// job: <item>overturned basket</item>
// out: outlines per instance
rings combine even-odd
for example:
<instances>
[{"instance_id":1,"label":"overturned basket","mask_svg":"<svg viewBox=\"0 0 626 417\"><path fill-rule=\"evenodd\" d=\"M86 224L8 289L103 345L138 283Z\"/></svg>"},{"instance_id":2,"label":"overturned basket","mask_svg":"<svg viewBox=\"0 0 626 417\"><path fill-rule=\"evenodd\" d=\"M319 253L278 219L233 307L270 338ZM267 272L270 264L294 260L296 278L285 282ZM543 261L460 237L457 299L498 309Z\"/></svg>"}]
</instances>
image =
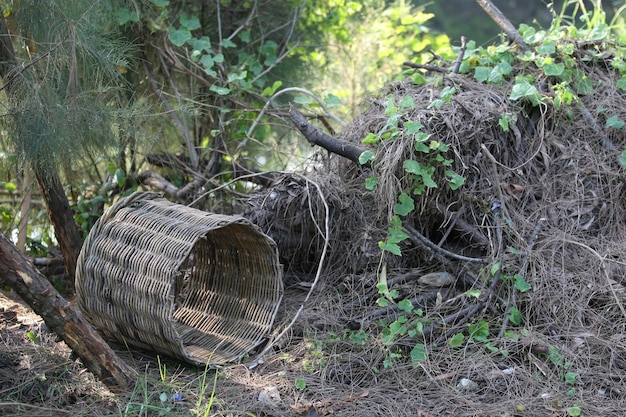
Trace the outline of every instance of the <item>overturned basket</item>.
<instances>
[{"instance_id":1,"label":"overturned basket","mask_svg":"<svg viewBox=\"0 0 626 417\"><path fill-rule=\"evenodd\" d=\"M106 336L140 347L175 356L195 364L235 362L260 344L271 329L283 292L281 270L275 243L245 219L209 213L169 202L155 193L138 192L114 204L96 223L85 241L78 260L76 282L78 304L90 322Z\"/></svg>"}]
</instances>

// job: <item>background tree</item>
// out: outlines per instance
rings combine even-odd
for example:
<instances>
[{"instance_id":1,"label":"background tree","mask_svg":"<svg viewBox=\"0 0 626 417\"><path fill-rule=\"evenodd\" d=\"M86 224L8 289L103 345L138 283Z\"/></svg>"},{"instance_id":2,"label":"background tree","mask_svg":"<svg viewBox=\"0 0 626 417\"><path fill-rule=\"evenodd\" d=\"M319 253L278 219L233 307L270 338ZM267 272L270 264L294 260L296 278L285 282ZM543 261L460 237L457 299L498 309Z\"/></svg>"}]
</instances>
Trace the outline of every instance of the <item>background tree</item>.
<instances>
[{"instance_id":1,"label":"background tree","mask_svg":"<svg viewBox=\"0 0 626 417\"><path fill-rule=\"evenodd\" d=\"M311 68L317 68L316 72L311 74L319 88L338 97L343 101L343 110L347 117L351 118L357 113L359 105L367 94L373 92L402 73L402 66L405 61L424 63L438 59L437 54L450 58L451 52L450 43L447 35L430 30L427 25L434 16L432 13L426 13L424 7L415 7L404 1L392 1L370 0L358 2L328 2L309 0L300 24L304 32L310 36L309 42L301 45L298 50Z\"/></svg>"},{"instance_id":2,"label":"background tree","mask_svg":"<svg viewBox=\"0 0 626 417\"><path fill-rule=\"evenodd\" d=\"M430 35L422 24L432 17L399 2L387 7L379 0L363 2L279 1L271 0L262 2L218 2L205 5L153 1L116 10L118 21L144 49L144 72L148 82L140 95L149 98L150 112L167 111L169 118L158 128L169 136L167 142L155 138L150 149L128 149L124 155L144 155L134 165L138 171L127 173L138 182L157 188L182 201L193 201L215 187L221 190L222 201L229 201L225 192L244 191L241 184L223 188L221 182L259 170L281 169L294 162L294 155L301 155L306 149L291 132L291 123L283 119L287 111L287 100L313 106L332 106L344 116L351 116L367 91L377 88L384 80L400 73L403 60L417 58L428 46L437 47L447 45L447 37ZM265 184L266 176L248 176L255 183ZM330 119L329 129L341 127ZM311 91L324 101L320 104L312 96ZM341 78L343 88L335 88Z\"/></svg>"},{"instance_id":3,"label":"background tree","mask_svg":"<svg viewBox=\"0 0 626 417\"><path fill-rule=\"evenodd\" d=\"M116 31L100 17L109 13L110 2L98 2L88 5L78 1L48 2L43 8L41 2L29 1L15 2L7 13L11 30L2 16L0 23L0 35L3 39L0 59L3 63L0 70L7 99L5 105L7 116L3 120L8 128L8 136L18 157L28 162L33 171L46 205L70 278L74 275L76 261L82 242L59 174L65 174L66 178L79 171L95 149L103 149L111 144L113 114L116 109L111 101L120 87L118 67L125 64L125 57L128 49L116 36Z\"/></svg>"}]
</instances>

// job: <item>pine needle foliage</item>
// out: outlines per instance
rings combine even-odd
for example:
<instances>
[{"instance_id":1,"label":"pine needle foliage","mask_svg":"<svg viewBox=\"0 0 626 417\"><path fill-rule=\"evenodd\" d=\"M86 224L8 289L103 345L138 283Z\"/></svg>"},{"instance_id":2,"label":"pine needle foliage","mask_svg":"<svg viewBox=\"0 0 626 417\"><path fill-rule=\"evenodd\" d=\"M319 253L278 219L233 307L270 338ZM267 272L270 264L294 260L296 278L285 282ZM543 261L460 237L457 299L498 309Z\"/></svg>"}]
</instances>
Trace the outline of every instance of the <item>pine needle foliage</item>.
<instances>
[{"instance_id":1,"label":"pine needle foliage","mask_svg":"<svg viewBox=\"0 0 626 417\"><path fill-rule=\"evenodd\" d=\"M80 160L91 153L116 146L116 123L120 114L118 94L127 87L122 75L130 65L128 61L133 47L122 40L115 21L110 21L115 1L86 2L78 0L26 0L13 3L13 8L5 12L10 29L14 27L14 44L17 56L16 71L4 80L5 88L11 91L8 109L12 117L5 120L10 124L16 152L31 163L45 169L71 166L73 160Z\"/></svg>"}]
</instances>

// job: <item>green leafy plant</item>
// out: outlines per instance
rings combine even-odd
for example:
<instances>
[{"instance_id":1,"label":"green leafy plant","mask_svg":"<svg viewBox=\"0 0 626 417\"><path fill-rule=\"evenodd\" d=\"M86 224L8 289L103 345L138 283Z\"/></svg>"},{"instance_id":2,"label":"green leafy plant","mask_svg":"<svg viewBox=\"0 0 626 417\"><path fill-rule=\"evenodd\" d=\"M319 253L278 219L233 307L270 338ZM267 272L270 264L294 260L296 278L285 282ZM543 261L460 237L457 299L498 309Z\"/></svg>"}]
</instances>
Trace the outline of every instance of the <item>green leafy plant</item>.
<instances>
[{"instance_id":1,"label":"green leafy plant","mask_svg":"<svg viewBox=\"0 0 626 417\"><path fill-rule=\"evenodd\" d=\"M572 417L577 417L581 415L582 413L582 411L580 407L578 406L571 406L573 407L569 407L567 410L568 415Z\"/></svg>"},{"instance_id":2,"label":"green leafy plant","mask_svg":"<svg viewBox=\"0 0 626 417\"><path fill-rule=\"evenodd\" d=\"M218 369L210 367L207 361L201 380L199 388L198 398L195 409L196 412L204 417L208 417L211 413L212 409L216 399L216 390L218 378ZM203 403L206 396L207 389L209 388L207 381L207 377L210 370L213 369L214 373L210 391L208 398L208 401L206 405Z\"/></svg>"},{"instance_id":3,"label":"green leafy plant","mask_svg":"<svg viewBox=\"0 0 626 417\"><path fill-rule=\"evenodd\" d=\"M398 103L394 97L388 97L385 102L385 114L387 118L386 122L378 132L368 134L363 140L363 144L377 144L384 146L385 141L391 141L403 136L412 138L416 157L404 160L402 165L409 185L407 189L399 194L397 203L393 207L394 216L390 219L387 238L379 243L379 247L383 250L398 256L402 255L399 244L409 237L402 229L402 217L406 217L415 210L415 204L412 195L421 195L429 189L439 187L438 182L444 182L452 190L456 190L463 186L466 179L451 169L453 161L445 157L450 148L444 143L431 139L431 135L423 130L424 125L416 121L406 120L406 113L416 106L411 97L404 97ZM453 87L445 87L441 92L437 107L450 101L457 90ZM360 155L359 162L364 165L375 161L376 153L370 149ZM366 189L371 190L375 189L379 179L373 174L365 182Z\"/></svg>"},{"instance_id":4,"label":"green leafy plant","mask_svg":"<svg viewBox=\"0 0 626 417\"><path fill-rule=\"evenodd\" d=\"M394 348L399 338L406 337L415 338L423 333L424 325L422 318L423 316L423 310L415 307L411 301L407 299L401 299L397 290L390 290L387 285L386 276L386 266L383 264L377 285L378 292L380 296L377 301L377 304L382 307L387 307L393 304L401 312L396 319L390 322L384 319L380 321L382 327L381 336L381 341L387 349L386 357L382 364L386 367L393 366L396 360L404 357L402 353ZM421 343L415 343L409 353L409 357L412 363L416 364L425 360L427 356L425 344Z\"/></svg>"},{"instance_id":5,"label":"green leafy plant","mask_svg":"<svg viewBox=\"0 0 626 417\"><path fill-rule=\"evenodd\" d=\"M78 226L83 238L86 238L94 223L102 214L102 210L93 210L107 200L103 197L99 196L94 196L93 198L89 198L89 193L83 193L78 196L78 200L74 206L74 211L75 213L74 218Z\"/></svg>"},{"instance_id":6,"label":"green leafy plant","mask_svg":"<svg viewBox=\"0 0 626 417\"><path fill-rule=\"evenodd\" d=\"M298 378L297 378L294 383L295 387L300 391L304 391L306 389L307 385L305 380Z\"/></svg>"},{"instance_id":7,"label":"green leafy plant","mask_svg":"<svg viewBox=\"0 0 626 417\"><path fill-rule=\"evenodd\" d=\"M531 50L520 52L510 45L479 47L473 41L469 41L460 69L461 73L472 73L477 81L492 84L507 82L513 78L509 99L513 101L529 101L534 107L549 102L558 110L580 101L578 97L592 92L593 86L590 79L579 68L580 60L586 61L603 58L602 48L589 48L584 56L578 57L574 39L586 39L598 45L611 41L610 27L605 22L605 16L600 4L595 4L591 12L587 11L583 2L577 0L563 1L563 7L559 13L555 12L552 24L547 30L539 30L527 24L521 24L518 30L524 42L531 47ZM622 56L618 55L610 63L622 73L622 78L616 81L616 87L626 89L626 82L623 76L626 68ZM518 63L523 63L542 73L541 79L533 75L538 71L527 71L527 68L520 67ZM507 132L509 120L503 115L499 124ZM619 121L610 118L606 126L620 128ZM574 11L570 16L565 13L571 7ZM575 17L580 10L580 18Z\"/></svg>"},{"instance_id":8,"label":"green leafy plant","mask_svg":"<svg viewBox=\"0 0 626 417\"><path fill-rule=\"evenodd\" d=\"M37 335L31 331L27 331L26 335L34 344L39 345L41 344L41 342Z\"/></svg>"}]
</instances>

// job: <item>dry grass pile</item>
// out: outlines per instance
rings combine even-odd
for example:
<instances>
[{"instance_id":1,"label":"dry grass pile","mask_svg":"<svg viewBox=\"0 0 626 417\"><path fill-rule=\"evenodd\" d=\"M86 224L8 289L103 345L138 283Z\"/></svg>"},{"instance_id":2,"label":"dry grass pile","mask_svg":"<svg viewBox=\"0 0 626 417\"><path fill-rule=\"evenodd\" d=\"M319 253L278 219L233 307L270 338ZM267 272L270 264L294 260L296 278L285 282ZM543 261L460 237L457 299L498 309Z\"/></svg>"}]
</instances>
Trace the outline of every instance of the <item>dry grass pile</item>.
<instances>
[{"instance_id":1,"label":"dry grass pile","mask_svg":"<svg viewBox=\"0 0 626 417\"><path fill-rule=\"evenodd\" d=\"M463 74L439 75L440 82L416 86L409 80L394 84L378 95L339 138L358 145L370 132L379 135L389 123L389 102L397 106L409 96L414 104L402 109L397 138L378 143L371 170L335 156L301 183L289 177L253 200L252 206L267 214L259 223L286 246L284 262L295 271L316 265L324 236L318 233L328 210L331 222L328 262L316 302L302 314L303 332L328 342L308 351L329 355L315 375L328 383L347 380L352 390L377 399L365 415L458 415L566 415L580 407L585 415L619 415L625 409L626 377L626 291L626 169L620 161L620 153L626 149L626 134L610 122L626 120L626 93L615 85L622 76L610 66L611 54L589 53L584 43L577 52L579 67L593 84L593 91L580 97L580 101L557 111L549 101L533 106L529 101L508 99L515 81L487 85ZM404 256L385 255L381 260L376 243L384 237L400 193L412 190L413 182L402 165L409 159L428 165L430 156L415 149L415 137L402 124L408 121L419 122L432 141L447 143L453 171L465 177L465 185L454 192L444 183L445 168L438 166L433 174L439 186L414 197L415 210L402 219L411 238L401 244ZM389 286L422 310L423 335L400 335L392 347L380 343L380 318L390 323L406 314L394 306L379 308L376 284L385 263ZM397 363L385 369L386 360L395 353L408 358L410 349L420 342L427 346L428 358L415 366ZM456 278L453 285L435 289L419 284L426 274L445 272ZM553 94L549 78L537 70L535 82L543 95ZM439 107L431 105L446 87L456 89L450 100ZM489 327L486 339L473 338L469 330L478 323ZM343 333L357 334L359 328L370 338L362 347ZM377 190L369 192L362 184L372 174L378 178ZM465 337L460 348L448 344L461 333ZM468 290L481 290L477 300L467 296ZM317 184L322 192L310 192L309 181ZM502 128L502 115L508 116L508 129ZM297 228L290 227L290 220L297 217ZM324 198L330 209L323 208L320 199ZM399 398L407 403L385 401ZM528 282L530 290L519 291ZM315 389L324 391L325 383Z\"/></svg>"}]
</instances>

